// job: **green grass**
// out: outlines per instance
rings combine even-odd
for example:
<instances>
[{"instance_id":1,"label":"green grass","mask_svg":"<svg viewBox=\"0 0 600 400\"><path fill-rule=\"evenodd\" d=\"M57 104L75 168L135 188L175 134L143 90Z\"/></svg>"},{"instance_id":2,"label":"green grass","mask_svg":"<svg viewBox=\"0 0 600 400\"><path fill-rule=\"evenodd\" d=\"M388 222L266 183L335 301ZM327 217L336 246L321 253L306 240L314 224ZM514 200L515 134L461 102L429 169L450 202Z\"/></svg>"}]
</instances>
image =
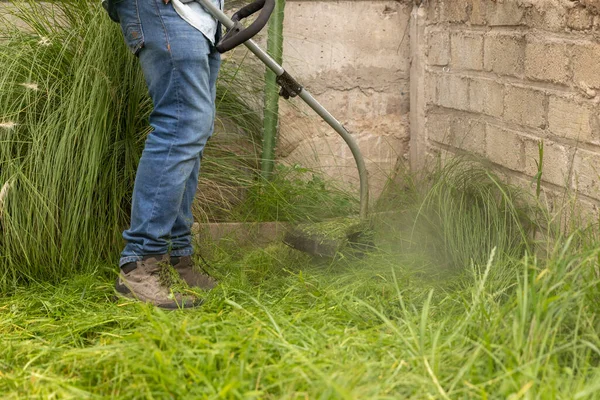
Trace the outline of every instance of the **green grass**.
<instances>
[{"instance_id":1,"label":"green grass","mask_svg":"<svg viewBox=\"0 0 600 400\"><path fill-rule=\"evenodd\" d=\"M553 230L555 236L541 243L517 240L533 221L513 218L532 208L518 205L519 192L472 164L450 164L411 186L403 185L405 192L390 189L385 205L387 221L414 221L410 228L398 223L375 224L377 250L360 259L340 255L334 260L316 260L277 243L265 248L241 248L235 243L222 243L204 254L211 265L209 270L222 284L204 297L206 302L199 310L167 312L125 300L113 300L114 267L99 265L92 273L74 276L58 285L32 284L0 298L0 392L3 398L98 398L355 399L440 398L581 399L600 398L600 278L598 274L600 251L598 225L568 230ZM441 234L426 236L432 227L420 231L415 223L427 215L437 215ZM447 260L443 258L488 242L492 236L498 244L487 249ZM482 215L495 232L483 241L480 228ZM415 232L429 241L425 247L414 244ZM455 183L471 173L473 178L459 188ZM460 236L464 242L459 246L447 236ZM458 207L463 210L462 218L452 218ZM492 206L504 205L499 212L490 212ZM535 256L542 247L546 256ZM447 199L452 206L436 199Z\"/></svg>"},{"instance_id":2,"label":"green grass","mask_svg":"<svg viewBox=\"0 0 600 400\"><path fill-rule=\"evenodd\" d=\"M221 286L206 297L206 304L198 311L168 313L129 302L112 300L112 281L101 277L103 273L77 277L59 286L32 285L0 301L0 327L2 348L0 390L5 398L334 398L509 398L594 398L600 395L599 280L591 274L597 254L573 254L568 246L545 266L528 257L508 271L491 257L489 263L443 281L420 275L381 253L359 261L314 265L286 248L273 247L248 253L236 262L227 256L215 263L213 272L221 278Z\"/></svg>"},{"instance_id":3,"label":"green grass","mask_svg":"<svg viewBox=\"0 0 600 400\"><path fill-rule=\"evenodd\" d=\"M150 108L139 70L120 41L117 27L86 0L57 3L58 14L35 6L36 2L21 2L23 16L29 16L33 35L0 27L9 41L0 44L0 157L1 226L0 257L0 333L0 397L4 399L90 398L361 399L435 398L584 399L600 397L600 234L598 224L577 218L577 208L566 205L556 215L545 208L538 195L528 197L474 162L450 162L418 179L409 174L387 188L373 215L375 250L360 259L341 254L332 260L316 260L277 243L265 248L240 248L237 243L222 242L205 252L211 271L221 282L198 310L167 312L113 296L115 267L135 166L147 128L144 120ZM270 183L254 180L260 119L253 111L254 92L244 90L244 69L233 63L223 68L219 98L221 132L242 134L243 142L216 137L207 153L204 176L213 193L205 191L197 214L207 219L315 221L356 212L356 200L301 167L281 167ZM541 148L537 183L541 182L543 152ZM114 82L113 71L121 71L120 80ZM57 18L71 27L62 29Z\"/></svg>"},{"instance_id":4,"label":"green grass","mask_svg":"<svg viewBox=\"0 0 600 400\"><path fill-rule=\"evenodd\" d=\"M312 221L320 221L325 219L358 214L358 202L355 195L349 194L347 188L343 188L336 182L324 177L316 171L297 165L276 164L275 169L269 180L259 179L249 186L243 202L231 209L230 218L236 221L287 221L291 222Z\"/></svg>"}]
</instances>

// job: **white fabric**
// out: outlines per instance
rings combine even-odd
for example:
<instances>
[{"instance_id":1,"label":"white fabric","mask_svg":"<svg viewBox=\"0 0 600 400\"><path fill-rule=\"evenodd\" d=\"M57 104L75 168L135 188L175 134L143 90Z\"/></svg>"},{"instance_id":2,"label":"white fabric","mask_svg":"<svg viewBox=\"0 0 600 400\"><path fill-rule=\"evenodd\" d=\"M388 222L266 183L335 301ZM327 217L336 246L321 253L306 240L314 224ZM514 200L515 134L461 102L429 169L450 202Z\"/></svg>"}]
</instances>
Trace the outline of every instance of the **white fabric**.
<instances>
[{"instance_id":1,"label":"white fabric","mask_svg":"<svg viewBox=\"0 0 600 400\"><path fill-rule=\"evenodd\" d=\"M185 3L179 0L172 0L173 6L177 13L186 21L201 32L211 43L215 44L215 36L217 32L218 21L207 12L201 4L195 1L187 2L188 0ZM210 0L223 11L224 0Z\"/></svg>"}]
</instances>

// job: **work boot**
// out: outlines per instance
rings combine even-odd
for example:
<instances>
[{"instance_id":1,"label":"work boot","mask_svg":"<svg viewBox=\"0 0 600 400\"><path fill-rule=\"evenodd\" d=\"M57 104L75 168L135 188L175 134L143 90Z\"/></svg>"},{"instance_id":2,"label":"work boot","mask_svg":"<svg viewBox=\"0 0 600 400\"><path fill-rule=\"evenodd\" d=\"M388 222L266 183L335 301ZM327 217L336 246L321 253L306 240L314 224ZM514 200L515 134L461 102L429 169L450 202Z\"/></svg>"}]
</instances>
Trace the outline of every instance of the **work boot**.
<instances>
[{"instance_id":1,"label":"work boot","mask_svg":"<svg viewBox=\"0 0 600 400\"><path fill-rule=\"evenodd\" d=\"M206 274L198 271L194 268L194 264L190 256L184 256L180 257L171 257L171 264L175 270L188 286L195 287L208 291L217 286L217 281L213 278Z\"/></svg>"},{"instance_id":2,"label":"work boot","mask_svg":"<svg viewBox=\"0 0 600 400\"><path fill-rule=\"evenodd\" d=\"M121 267L121 270L115 286L117 293L125 297L139 300L146 303L150 303L158 307L171 310L183 308L192 308L200 305L202 301L191 296L178 293L172 293L170 289L170 282L168 282L168 271L170 260L168 255L153 255L147 256L136 262L127 263Z\"/></svg>"}]
</instances>

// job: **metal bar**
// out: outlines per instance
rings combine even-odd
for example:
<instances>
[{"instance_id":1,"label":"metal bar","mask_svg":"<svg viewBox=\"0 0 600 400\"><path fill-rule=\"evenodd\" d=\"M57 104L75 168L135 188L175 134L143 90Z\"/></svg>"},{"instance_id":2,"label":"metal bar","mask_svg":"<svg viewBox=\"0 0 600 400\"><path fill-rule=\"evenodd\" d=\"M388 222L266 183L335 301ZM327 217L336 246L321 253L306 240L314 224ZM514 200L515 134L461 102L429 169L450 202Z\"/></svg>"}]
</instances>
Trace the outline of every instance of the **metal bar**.
<instances>
[{"instance_id":1,"label":"metal bar","mask_svg":"<svg viewBox=\"0 0 600 400\"><path fill-rule=\"evenodd\" d=\"M275 150L277 139L279 120L279 87L277 83L277 76L274 72L267 68L265 76L264 119L263 118L264 126L261 168L262 176L269 180L274 168L275 158ZM285 0L276 0L274 12L269 22L267 51L274 59L277 63L281 64L283 59L283 25L285 4Z\"/></svg>"}]
</instances>

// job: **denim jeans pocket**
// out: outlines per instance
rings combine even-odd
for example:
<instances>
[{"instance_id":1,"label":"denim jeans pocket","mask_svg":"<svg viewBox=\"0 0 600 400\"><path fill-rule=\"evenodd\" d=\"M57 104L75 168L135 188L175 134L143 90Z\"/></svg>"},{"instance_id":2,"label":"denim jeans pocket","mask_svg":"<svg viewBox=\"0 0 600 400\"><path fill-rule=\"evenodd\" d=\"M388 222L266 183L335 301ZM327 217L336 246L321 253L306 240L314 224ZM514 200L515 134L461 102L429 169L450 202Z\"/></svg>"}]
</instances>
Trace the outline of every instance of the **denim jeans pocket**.
<instances>
[{"instance_id":1,"label":"denim jeans pocket","mask_svg":"<svg viewBox=\"0 0 600 400\"><path fill-rule=\"evenodd\" d=\"M138 0L113 0L114 9L118 15L125 42L133 54L137 55L144 45L144 36L138 8Z\"/></svg>"}]
</instances>

